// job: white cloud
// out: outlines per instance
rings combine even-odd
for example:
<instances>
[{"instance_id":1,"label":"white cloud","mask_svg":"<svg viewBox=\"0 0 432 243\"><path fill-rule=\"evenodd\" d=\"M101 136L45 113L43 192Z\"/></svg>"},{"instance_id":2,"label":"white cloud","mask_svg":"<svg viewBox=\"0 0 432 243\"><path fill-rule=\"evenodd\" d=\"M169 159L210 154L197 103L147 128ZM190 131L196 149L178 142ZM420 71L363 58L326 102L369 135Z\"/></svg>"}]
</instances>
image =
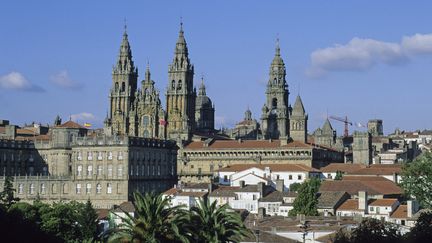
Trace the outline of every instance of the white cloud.
<instances>
[{"instance_id":1,"label":"white cloud","mask_svg":"<svg viewBox=\"0 0 432 243\"><path fill-rule=\"evenodd\" d=\"M3 89L15 90L30 91L41 92L45 90L39 86L30 83L21 73L13 71L8 74L1 76L0 77L0 88Z\"/></svg>"},{"instance_id":2,"label":"white cloud","mask_svg":"<svg viewBox=\"0 0 432 243\"><path fill-rule=\"evenodd\" d=\"M404 36L402 40L402 46L405 50L411 54L432 54L432 34L416 34L412 36Z\"/></svg>"},{"instance_id":3,"label":"white cloud","mask_svg":"<svg viewBox=\"0 0 432 243\"><path fill-rule=\"evenodd\" d=\"M363 39L356 37L344 45L339 44L312 52L310 56L311 60L311 66L306 70L306 74L310 77L314 78L318 78L323 76L330 72L347 71L363 71L368 70L377 64L381 63L389 65L395 65L405 63L411 58L418 54L432 54L432 34L414 34L416 35L403 37L401 43L395 43L387 42L371 39Z\"/></svg>"},{"instance_id":4,"label":"white cloud","mask_svg":"<svg viewBox=\"0 0 432 243\"><path fill-rule=\"evenodd\" d=\"M91 113L85 112L81 112L83 113L73 114L69 117L74 121L92 121L97 120L96 116Z\"/></svg>"},{"instance_id":5,"label":"white cloud","mask_svg":"<svg viewBox=\"0 0 432 243\"><path fill-rule=\"evenodd\" d=\"M68 72L65 70L63 70L58 73L53 75L50 77L50 81L54 84L62 88L67 89L77 90L82 88L83 86L82 84L75 81L70 78Z\"/></svg>"}]
</instances>

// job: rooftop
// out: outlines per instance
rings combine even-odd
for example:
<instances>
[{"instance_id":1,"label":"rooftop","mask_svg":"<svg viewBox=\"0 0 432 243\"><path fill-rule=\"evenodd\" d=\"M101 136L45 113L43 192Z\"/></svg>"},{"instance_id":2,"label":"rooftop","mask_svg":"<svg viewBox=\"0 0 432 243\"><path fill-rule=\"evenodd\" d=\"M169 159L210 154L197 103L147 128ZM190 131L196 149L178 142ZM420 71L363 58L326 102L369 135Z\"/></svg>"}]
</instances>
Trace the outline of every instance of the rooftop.
<instances>
[{"instance_id":1,"label":"rooftop","mask_svg":"<svg viewBox=\"0 0 432 243\"><path fill-rule=\"evenodd\" d=\"M305 165L299 164L237 164L235 165L231 165L226 167L219 170L219 172L234 172L243 171L252 168L257 168L263 170L267 167L272 171L276 171L283 172L287 171L304 172L319 172L319 170L313 168Z\"/></svg>"},{"instance_id":2,"label":"rooftop","mask_svg":"<svg viewBox=\"0 0 432 243\"><path fill-rule=\"evenodd\" d=\"M389 180L384 181L378 180L365 181L355 180L340 180L338 181L323 181L320 188L320 192L325 191L345 191L351 195L358 195L358 191L366 191L370 195L398 195L402 194L402 189L398 185L393 182Z\"/></svg>"},{"instance_id":3,"label":"rooftop","mask_svg":"<svg viewBox=\"0 0 432 243\"><path fill-rule=\"evenodd\" d=\"M395 199L374 199L370 202L369 206L391 206L399 200Z\"/></svg>"},{"instance_id":4,"label":"rooftop","mask_svg":"<svg viewBox=\"0 0 432 243\"><path fill-rule=\"evenodd\" d=\"M281 140L215 140L208 144L203 141L194 141L185 146L185 149L193 150L202 149L267 149L288 148L299 148L306 149L313 148L312 145L296 141L291 142L286 145L281 145Z\"/></svg>"}]
</instances>

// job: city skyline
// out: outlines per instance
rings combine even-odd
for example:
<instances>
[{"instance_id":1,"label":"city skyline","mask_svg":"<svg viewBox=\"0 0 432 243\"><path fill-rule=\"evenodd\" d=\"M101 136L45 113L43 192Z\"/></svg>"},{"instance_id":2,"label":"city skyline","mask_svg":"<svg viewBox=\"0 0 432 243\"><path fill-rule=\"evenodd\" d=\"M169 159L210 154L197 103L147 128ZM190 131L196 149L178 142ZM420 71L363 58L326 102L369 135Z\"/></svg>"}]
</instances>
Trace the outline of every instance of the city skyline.
<instances>
[{"instance_id":1,"label":"city skyline","mask_svg":"<svg viewBox=\"0 0 432 243\"><path fill-rule=\"evenodd\" d=\"M297 94L301 95L309 116L310 125L309 134L324 123L326 115L348 116L352 121L365 124L368 119L383 118L385 133L391 132L397 127L408 130L430 128L431 115L427 113L429 91L432 85L427 82L431 71L427 68L432 62L432 32L428 26L427 2L422 6L404 8L402 3L390 9L395 16L381 16L386 4L373 4L374 8L367 4L317 4L312 8L299 4L283 4L274 10L275 3L264 6L254 2L244 6L238 3L205 5L198 2L168 5L160 4L141 4L135 2L129 6L88 4L85 9L81 4L69 3L65 6L55 3L44 6L28 4L20 13L26 16L22 20L16 11L7 11L0 19L2 28L7 34L0 42L0 101L3 105L0 116L16 124L35 122L51 123L58 113L66 120L71 116L75 121L93 123L96 127L100 127L108 109L108 95L111 84L111 72L119 51L125 17L134 60L139 69L139 82L143 79L146 65L149 61L152 75L161 94L161 102L165 105L168 64L172 59L180 21L182 17L191 60L195 67L194 84L198 86L203 75L207 89L207 93L216 106L216 128L223 126L231 127L243 118L244 111L249 107L255 119L260 120L262 106L265 99L265 87L277 37L280 39L281 53L286 64L291 106ZM344 124L332 122L341 136ZM8 3L9 9L20 8L19 4ZM141 7L150 9L146 15L141 15ZM370 18L360 19L361 13L368 13ZM307 14L314 13L314 19L301 14ZM262 13L272 9L276 14ZM310 38L313 34L320 34L316 39ZM98 6L100 13L93 18ZM372 28L368 28L373 21L377 21ZM397 18L398 14L408 18ZM227 5L232 7L223 12ZM163 7L168 11L161 14ZM322 25L314 25L314 20ZM398 28L394 28L393 24L399 24ZM305 27L316 26L310 30Z\"/></svg>"}]
</instances>

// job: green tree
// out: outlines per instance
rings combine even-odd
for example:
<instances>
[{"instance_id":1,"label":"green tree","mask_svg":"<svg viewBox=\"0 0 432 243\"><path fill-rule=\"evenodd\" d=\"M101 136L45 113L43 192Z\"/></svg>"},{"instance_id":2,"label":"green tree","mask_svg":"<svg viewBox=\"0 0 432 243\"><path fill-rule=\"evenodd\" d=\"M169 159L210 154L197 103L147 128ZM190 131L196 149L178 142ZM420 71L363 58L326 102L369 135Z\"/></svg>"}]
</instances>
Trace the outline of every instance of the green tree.
<instances>
[{"instance_id":1,"label":"green tree","mask_svg":"<svg viewBox=\"0 0 432 243\"><path fill-rule=\"evenodd\" d=\"M82 235L83 239L85 239L92 240L97 238L97 224L98 216L90 201L91 200L87 200L86 204L81 206L80 209L78 222L82 228Z\"/></svg>"},{"instance_id":2,"label":"green tree","mask_svg":"<svg viewBox=\"0 0 432 243\"><path fill-rule=\"evenodd\" d=\"M8 211L9 214L14 215L17 217L20 217L25 220L29 222L36 223L39 217L38 209L32 205L28 203L24 202L17 202L10 207Z\"/></svg>"},{"instance_id":3,"label":"green tree","mask_svg":"<svg viewBox=\"0 0 432 243\"><path fill-rule=\"evenodd\" d=\"M401 185L405 193L410 196L415 198L419 202L422 207L428 208L432 208L432 152L426 152L417 158L412 162L405 165L402 170L402 180Z\"/></svg>"},{"instance_id":4,"label":"green tree","mask_svg":"<svg viewBox=\"0 0 432 243\"><path fill-rule=\"evenodd\" d=\"M293 192L298 192L298 191L300 188L301 187L301 183L298 183L297 182L290 184L289 189L289 190Z\"/></svg>"},{"instance_id":5,"label":"green tree","mask_svg":"<svg viewBox=\"0 0 432 243\"><path fill-rule=\"evenodd\" d=\"M408 234L408 241L411 242L427 242L431 240L432 238L432 212L428 210L428 212L421 213L415 225Z\"/></svg>"},{"instance_id":6,"label":"green tree","mask_svg":"<svg viewBox=\"0 0 432 243\"><path fill-rule=\"evenodd\" d=\"M218 207L216 200L211 204L207 198L199 201L198 205L191 208L189 218L189 225L188 230L192 239L191 242L203 243L208 242L240 242L242 238L250 234L251 233L244 225L239 214L231 209L227 204Z\"/></svg>"},{"instance_id":7,"label":"green tree","mask_svg":"<svg viewBox=\"0 0 432 243\"><path fill-rule=\"evenodd\" d=\"M314 216L318 215L317 206L318 202L317 195L321 182L319 178L313 177L308 180L302 183L298 191L298 195L293 204L293 209L289 211L289 216L295 216L298 214L303 214L307 216Z\"/></svg>"},{"instance_id":8,"label":"green tree","mask_svg":"<svg viewBox=\"0 0 432 243\"><path fill-rule=\"evenodd\" d=\"M342 180L343 174L343 172L338 170L337 172L336 170L336 175L334 179L335 180Z\"/></svg>"},{"instance_id":9,"label":"green tree","mask_svg":"<svg viewBox=\"0 0 432 243\"><path fill-rule=\"evenodd\" d=\"M15 197L14 196L15 190L13 187L13 177L9 176L6 176L3 188L3 190L0 194L0 206L7 210L15 203L19 201L19 198Z\"/></svg>"},{"instance_id":10,"label":"green tree","mask_svg":"<svg viewBox=\"0 0 432 243\"><path fill-rule=\"evenodd\" d=\"M137 192L133 194L134 199L135 212L134 216L125 211L125 217L119 216L121 218L122 222L118 228L113 229L110 233L109 242L146 242L150 243L169 242L187 242L187 238L184 234L180 234L179 229L183 229L183 226L186 222L186 212L182 210L180 206L170 207L169 200L168 198L162 196L162 194L148 193L143 196L141 193Z\"/></svg>"},{"instance_id":11,"label":"green tree","mask_svg":"<svg viewBox=\"0 0 432 243\"><path fill-rule=\"evenodd\" d=\"M350 232L347 230L342 228L337 232L333 242L338 243L346 243L344 242L359 243L368 242L373 243L377 242L382 243L395 243L402 242L403 238L400 234L398 230L391 224L382 222L382 221L372 218L366 218L354 229Z\"/></svg>"}]
</instances>

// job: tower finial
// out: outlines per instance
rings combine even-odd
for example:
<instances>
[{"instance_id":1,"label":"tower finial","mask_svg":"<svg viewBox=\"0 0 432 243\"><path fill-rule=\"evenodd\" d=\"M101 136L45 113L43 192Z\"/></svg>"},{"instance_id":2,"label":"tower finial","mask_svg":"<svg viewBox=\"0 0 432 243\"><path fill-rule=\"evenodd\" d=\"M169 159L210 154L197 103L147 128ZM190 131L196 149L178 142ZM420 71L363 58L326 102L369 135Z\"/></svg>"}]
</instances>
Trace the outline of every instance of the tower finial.
<instances>
[{"instance_id":1,"label":"tower finial","mask_svg":"<svg viewBox=\"0 0 432 243\"><path fill-rule=\"evenodd\" d=\"M181 15L180 18L180 31L183 32L183 19Z\"/></svg>"},{"instance_id":2,"label":"tower finial","mask_svg":"<svg viewBox=\"0 0 432 243\"><path fill-rule=\"evenodd\" d=\"M127 21L125 17L124 19L124 33L126 36L127 32Z\"/></svg>"},{"instance_id":3,"label":"tower finial","mask_svg":"<svg viewBox=\"0 0 432 243\"><path fill-rule=\"evenodd\" d=\"M280 52L279 37L279 33L277 34L276 43L276 55L279 56L280 56Z\"/></svg>"}]
</instances>

